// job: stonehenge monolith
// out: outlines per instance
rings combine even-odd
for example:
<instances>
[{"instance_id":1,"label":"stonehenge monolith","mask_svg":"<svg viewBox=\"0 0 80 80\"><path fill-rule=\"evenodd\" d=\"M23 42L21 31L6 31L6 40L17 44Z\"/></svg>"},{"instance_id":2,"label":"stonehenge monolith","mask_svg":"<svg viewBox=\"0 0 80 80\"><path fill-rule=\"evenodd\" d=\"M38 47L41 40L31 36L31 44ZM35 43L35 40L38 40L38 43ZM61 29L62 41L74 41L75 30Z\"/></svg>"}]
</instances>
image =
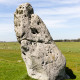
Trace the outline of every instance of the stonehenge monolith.
<instances>
[{"instance_id":1,"label":"stonehenge monolith","mask_svg":"<svg viewBox=\"0 0 80 80\"><path fill-rule=\"evenodd\" d=\"M29 3L25 3L23 4L22 4L17 8L15 13L14 14L14 22L15 30L18 42L22 45L21 46L22 57L26 65L27 71L29 76L36 79L41 80L63 80L67 78L67 75L65 71L66 62L65 58L57 47L52 38L49 32L44 23L38 15L34 14L34 12L32 7Z\"/></svg>"}]
</instances>

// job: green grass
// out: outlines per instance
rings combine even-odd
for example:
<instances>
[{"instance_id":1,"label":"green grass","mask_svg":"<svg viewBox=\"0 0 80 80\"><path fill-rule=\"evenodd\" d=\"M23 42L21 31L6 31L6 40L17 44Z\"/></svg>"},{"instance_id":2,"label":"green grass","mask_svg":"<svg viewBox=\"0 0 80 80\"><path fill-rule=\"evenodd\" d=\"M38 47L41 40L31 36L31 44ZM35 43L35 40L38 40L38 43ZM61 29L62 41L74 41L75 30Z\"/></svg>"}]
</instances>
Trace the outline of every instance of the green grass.
<instances>
[{"instance_id":1,"label":"green grass","mask_svg":"<svg viewBox=\"0 0 80 80\"><path fill-rule=\"evenodd\" d=\"M31 78L30 78L27 73L26 67L21 57L20 45L16 42L8 42L6 43L0 43L0 80L35 80ZM76 75L76 79L73 80L79 80L80 78L80 42L57 42L56 44L61 51L64 55L66 59L67 67L70 67L68 68L72 69L73 73Z\"/></svg>"},{"instance_id":2,"label":"green grass","mask_svg":"<svg viewBox=\"0 0 80 80\"><path fill-rule=\"evenodd\" d=\"M57 42L56 44L61 51L64 55L66 59L66 66L70 68L76 76L76 79L73 80L79 80L80 78L80 42ZM70 78L70 80L71 80L71 79Z\"/></svg>"}]
</instances>

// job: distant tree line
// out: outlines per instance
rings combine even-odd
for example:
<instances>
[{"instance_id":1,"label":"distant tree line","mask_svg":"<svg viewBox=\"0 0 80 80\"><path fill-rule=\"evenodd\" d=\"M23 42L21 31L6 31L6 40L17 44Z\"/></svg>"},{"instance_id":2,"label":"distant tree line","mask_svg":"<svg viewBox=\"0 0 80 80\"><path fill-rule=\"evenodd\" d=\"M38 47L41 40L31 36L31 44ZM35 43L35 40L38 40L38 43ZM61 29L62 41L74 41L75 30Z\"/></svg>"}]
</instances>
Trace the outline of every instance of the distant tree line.
<instances>
[{"instance_id":1,"label":"distant tree line","mask_svg":"<svg viewBox=\"0 0 80 80\"><path fill-rule=\"evenodd\" d=\"M64 39L55 40L53 41L58 42L80 42L80 38L78 39L66 39L62 40ZM0 41L0 43L3 42L7 42L5 41ZM18 42L16 41L9 41L12 42Z\"/></svg>"},{"instance_id":2,"label":"distant tree line","mask_svg":"<svg viewBox=\"0 0 80 80\"><path fill-rule=\"evenodd\" d=\"M80 42L80 38L78 39L73 39L69 40L71 39L67 39L61 40L63 39L57 40L53 40L56 42Z\"/></svg>"}]
</instances>

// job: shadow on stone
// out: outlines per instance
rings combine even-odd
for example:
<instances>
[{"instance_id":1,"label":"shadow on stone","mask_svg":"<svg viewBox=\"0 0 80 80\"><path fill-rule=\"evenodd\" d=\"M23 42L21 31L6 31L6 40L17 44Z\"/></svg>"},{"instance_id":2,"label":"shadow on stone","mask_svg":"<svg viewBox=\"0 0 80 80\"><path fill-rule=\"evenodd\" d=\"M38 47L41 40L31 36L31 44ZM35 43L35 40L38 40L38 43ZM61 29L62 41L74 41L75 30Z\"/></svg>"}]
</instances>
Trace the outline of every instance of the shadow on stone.
<instances>
[{"instance_id":1,"label":"shadow on stone","mask_svg":"<svg viewBox=\"0 0 80 80\"><path fill-rule=\"evenodd\" d=\"M66 66L65 72L66 70L66 74L71 78L69 79L76 79L76 75L74 74L72 70L67 67Z\"/></svg>"}]
</instances>

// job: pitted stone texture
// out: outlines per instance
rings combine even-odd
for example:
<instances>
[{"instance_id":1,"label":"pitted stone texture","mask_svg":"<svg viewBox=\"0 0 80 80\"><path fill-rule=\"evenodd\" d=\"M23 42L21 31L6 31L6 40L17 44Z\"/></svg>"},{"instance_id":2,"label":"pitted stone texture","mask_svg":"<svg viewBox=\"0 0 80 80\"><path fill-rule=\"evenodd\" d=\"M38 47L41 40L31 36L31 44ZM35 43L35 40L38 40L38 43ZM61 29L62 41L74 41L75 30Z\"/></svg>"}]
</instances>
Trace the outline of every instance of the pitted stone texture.
<instances>
[{"instance_id":1,"label":"pitted stone texture","mask_svg":"<svg viewBox=\"0 0 80 80\"><path fill-rule=\"evenodd\" d=\"M37 15L33 14L33 9L30 4L26 3L28 4L23 4L21 5L17 8L15 13L14 14L14 18L15 30L18 41L20 42L24 39L26 39L34 41L40 41L44 42L42 41L48 42L50 40L51 42L52 39L44 23L43 22Z\"/></svg>"},{"instance_id":2,"label":"pitted stone texture","mask_svg":"<svg viewBox=\"0 0 80 80\"><path fill-rule=\"evenodd\" d=\"M51 37L49 32L46 27L44 23L41 19L40 17L35 14L34 13L32 6L28 3L27 3L20 5L16 10L16 12L14 14L14 18L15 30L18 42L21 44L22 57L26 65L29 76L31 76L33 78L40 80L62 80L67 78L67 76L65 72L66 61L64 57L59 50L53 41L52 37Z\"/></svg>"}]
</instances>

